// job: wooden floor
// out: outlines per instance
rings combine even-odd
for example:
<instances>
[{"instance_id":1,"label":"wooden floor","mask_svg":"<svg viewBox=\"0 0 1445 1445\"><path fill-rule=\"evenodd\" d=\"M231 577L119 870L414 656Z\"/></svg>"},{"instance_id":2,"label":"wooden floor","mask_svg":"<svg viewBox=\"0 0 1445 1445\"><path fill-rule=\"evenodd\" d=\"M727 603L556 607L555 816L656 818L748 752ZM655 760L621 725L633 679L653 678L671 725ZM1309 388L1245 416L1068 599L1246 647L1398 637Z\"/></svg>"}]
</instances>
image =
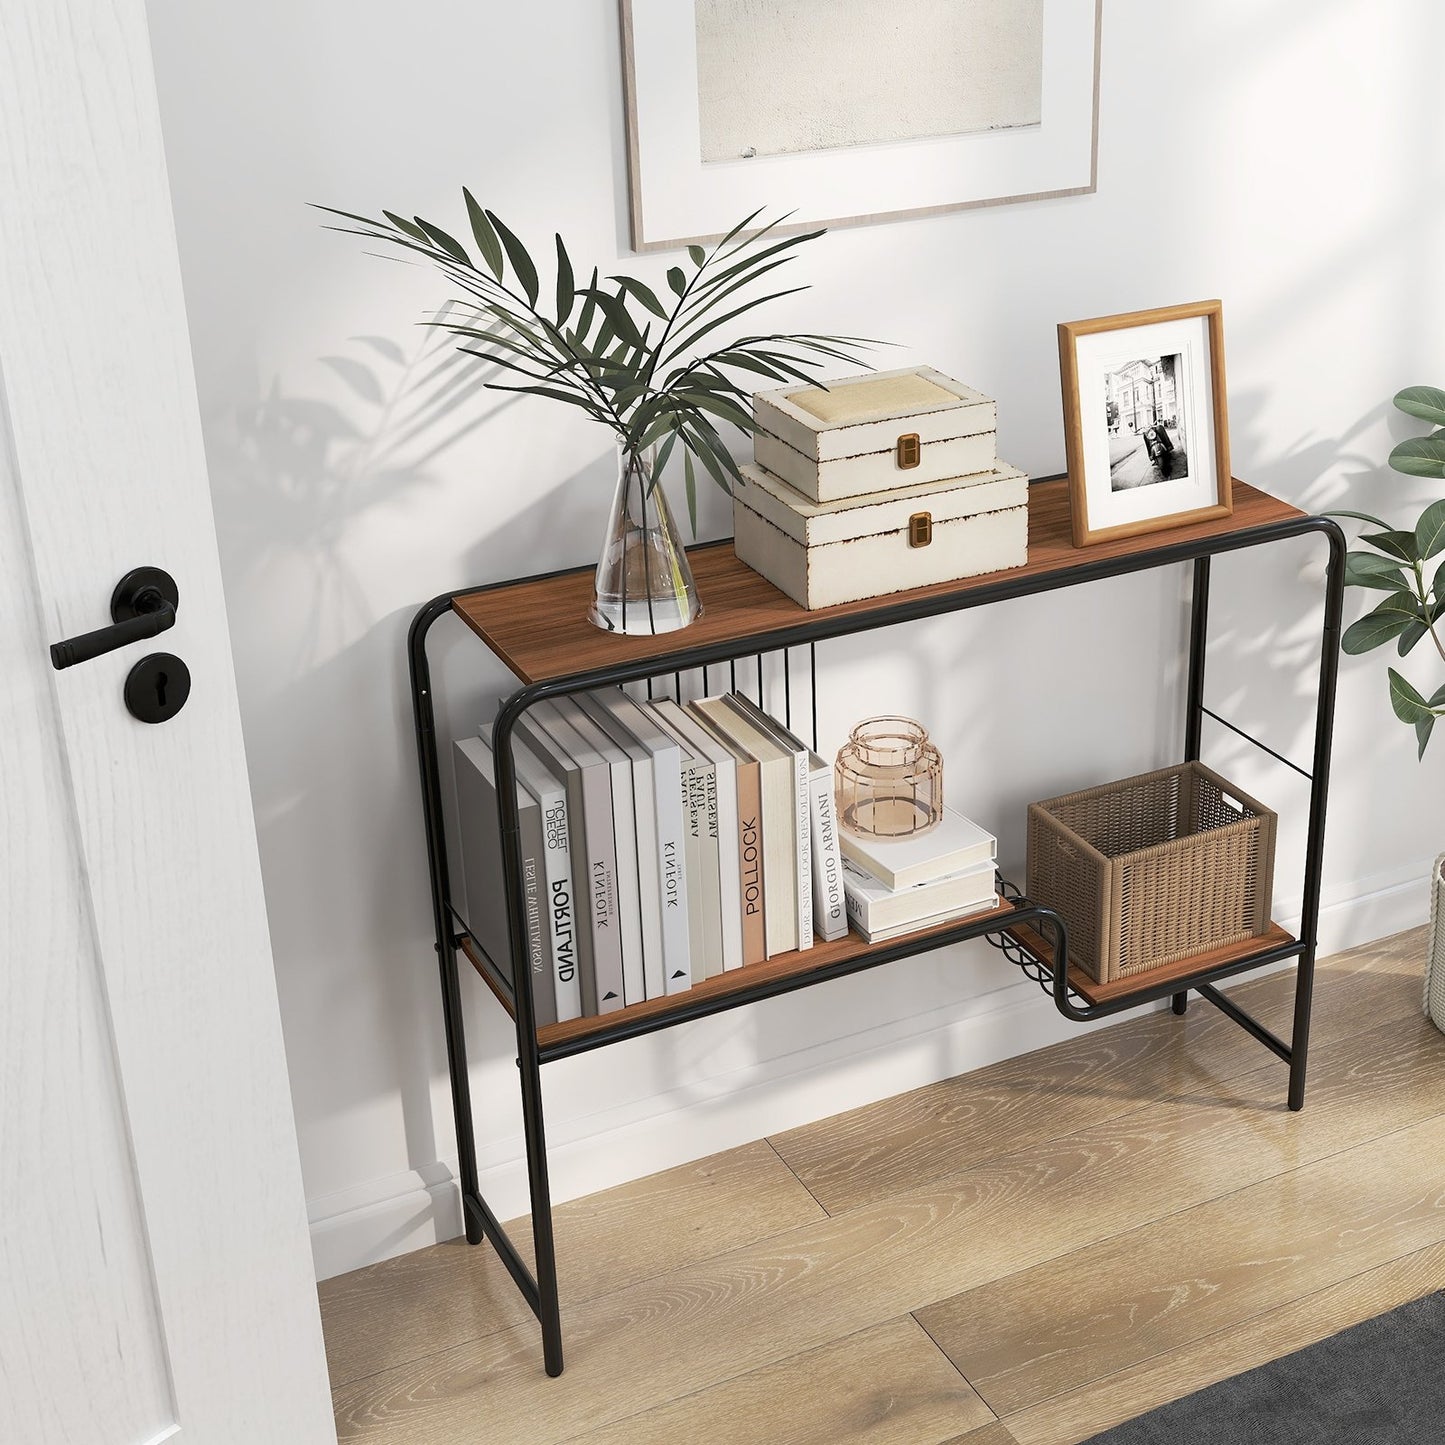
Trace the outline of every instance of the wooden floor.
<instances>
[{"instance_id":1,"label":"wooden floor","mask_svg":"<svg viewBox=\"0 0 1445 1445\"><path fill-rule=\"evenodd\" d=\"M320 1290L340 1438L376 1445L589 1441L620 1445L869 1441L876 1445L1064 1445L1445 1285L1445 1039L1420 1016L1423 929L1327 960L1318 973L1308 1106L1297 1116L1284 1109L1285 1067L1210 1006L1195 999L1185 1019L1158 1012L558 1208L556 1213L568 1369L555 1381L543 1375L538 1331L488 1246L441 1245L324 1283ZM1268 1024L1288 1034L1291 979L1277 975L1232 990Z\"/></svg>"}]
</instances>

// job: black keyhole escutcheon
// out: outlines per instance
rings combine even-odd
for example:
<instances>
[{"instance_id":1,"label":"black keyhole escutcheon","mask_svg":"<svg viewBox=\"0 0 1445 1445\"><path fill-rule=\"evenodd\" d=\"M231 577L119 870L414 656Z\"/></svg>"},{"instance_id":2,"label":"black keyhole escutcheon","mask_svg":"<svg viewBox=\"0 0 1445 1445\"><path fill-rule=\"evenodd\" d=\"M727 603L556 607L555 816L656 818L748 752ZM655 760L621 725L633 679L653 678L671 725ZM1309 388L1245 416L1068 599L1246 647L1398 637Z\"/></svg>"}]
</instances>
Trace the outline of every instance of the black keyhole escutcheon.
<instances>
[{"instance_id":1,"label":"black keyhole escutcheon","mask_svg":"<svg viewBox=\"0 0 1445 1445\"><path fill-rule=\"evenodd\" d=\"M124 687L124 699L129 712L140 721L153 724L167 721L178 713L185 704L189 695L191 678L188 667L179 657L168 653L155 653L142 658L130 671Z\"/></svg>"}]
</instances>

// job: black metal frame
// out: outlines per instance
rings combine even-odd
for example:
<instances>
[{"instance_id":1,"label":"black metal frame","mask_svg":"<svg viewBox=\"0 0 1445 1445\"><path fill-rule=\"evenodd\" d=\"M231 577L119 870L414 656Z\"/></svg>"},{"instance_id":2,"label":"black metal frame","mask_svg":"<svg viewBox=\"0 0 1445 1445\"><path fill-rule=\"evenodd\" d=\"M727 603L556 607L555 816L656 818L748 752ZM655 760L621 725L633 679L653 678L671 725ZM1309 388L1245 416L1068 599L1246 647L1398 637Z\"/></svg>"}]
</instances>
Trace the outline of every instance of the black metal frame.
<instances>
[{"instance_id":1,"label":"black metal frame","mask_svg":"<svg viewBox=\"0 0 1445 1445\"><path fill-rule=\"evenodd\" d=\"M486 586L438 596L419 611L409 632L410 671L441 990L467 1240L491 1242L541 1324L546 1372L560 1375L563 1357L541 1082L543 1064L967 939L986 937L1051 994L1060 1013L1074 1020L1093 1020L1168 997L1181 1014L1193 990L1289 1064L1288 1106L1303 1107L1319 909L1325 821L1342 605L1345 538L1329 518L1303 516L1198 540L1174 541L1119 556L1087 557L1072 567L1041 574L1000 573L997 580L954 594L886 598L861 615L821 615L764 635L690 646L685 630L666 654L522 685L503 702L492 730L498 797L516 799L512 731L526 710L542 699L662 676L727 663L735 686L737 660L756 656L761 691L763 654L783 654L785 709L791 714L791 649L807 647L814 676L818 641L1186 561L1194 563L1184 747L1186 760L1199 759L1203 718L1206 714L1311 780L1300 938L1111 1001L1089 1004L1070 989L1066 968L1054 968L1024 947L1008 929L1028 923L1052 937L1054 959L1067 959L1067 926L1055 911L1031 902L1003 883L1015 911L928 934L926 940L901 938L865 954L713 996L682 997L663 1015L627 1018L571 1040L538 1045L531 987L514 988L509 977L471 940L476 960L499 998L509 999L515 1022L534 1242L534 1275L479 1192L457 953L469 933L451 898L427 636L457 598L494 589ZM1329 543L1312 768L1305 770L1203 706L1211 557L1315 533ZM1287 1045L1213 986L1228 977L1292 958L1298 960L1292 1038ZM502 849L510 944L516 960L524 934L518 820L514 800L503 806ZM531 980L525 959L515 963L510 977ZM813 742L817 740L816 687L811 707Z\"/></svg>"}]
</instances>

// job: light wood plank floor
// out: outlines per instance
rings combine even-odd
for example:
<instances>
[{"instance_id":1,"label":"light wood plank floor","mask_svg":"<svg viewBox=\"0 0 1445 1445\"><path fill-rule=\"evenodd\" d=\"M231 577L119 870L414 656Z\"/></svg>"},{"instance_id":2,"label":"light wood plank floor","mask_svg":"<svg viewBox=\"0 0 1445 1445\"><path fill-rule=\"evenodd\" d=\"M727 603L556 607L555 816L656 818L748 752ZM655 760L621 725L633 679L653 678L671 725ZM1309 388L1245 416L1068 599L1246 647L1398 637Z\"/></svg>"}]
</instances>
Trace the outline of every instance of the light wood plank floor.
<instances>
[{"instance_id":1,"label":"light wood plank floor","mask_svg":"<svg viewBox=\"0 0 1445 1445\"><path fill-rule=\"evenodd\" d=\"M1297 1116L1284 1109L1285 1067L1199 999L1183 1020L1158 1012L566 1205L556 1211L567 1369L557 1381L543 1375L537 1329L488 1246L440 1245L326 1282L320 1288L339 1437L372 1445L720 1442L763 1445L1069 1445L1136 1414L1317 1340L1445 1284L1445 1039L1420 1016L1424 929L1330 958L1318 970L1308 1106ZM1275 975L1231 991L1270 1026L1287 1035L1292 978Z\"/></svg>"}]
</instances>

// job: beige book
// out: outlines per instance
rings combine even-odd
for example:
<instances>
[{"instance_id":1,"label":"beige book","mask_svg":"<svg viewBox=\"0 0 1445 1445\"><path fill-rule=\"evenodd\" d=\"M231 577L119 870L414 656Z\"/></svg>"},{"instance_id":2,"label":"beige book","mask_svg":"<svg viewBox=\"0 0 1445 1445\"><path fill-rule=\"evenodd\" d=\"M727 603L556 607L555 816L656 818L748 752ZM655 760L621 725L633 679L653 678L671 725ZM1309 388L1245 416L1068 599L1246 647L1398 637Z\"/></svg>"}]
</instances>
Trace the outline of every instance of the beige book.
<instances>
[{"instance_id":1,"label":"beige book","mask_svg":"<svg viewBox=\"0 0 1445 1445\"><path fill-rule=\"evenodd\" d=\"M713 726L706 714L690 703L700 726L705 728L732 754L735 765L738 818L737 841L743 965L760 962L766 958L765 922L766 899L762 862L762 831L760 765L752 755Z\"/></svg>"},{"instance_id":2,"label":"beige book","mask_svg":"<svg viewBox=\"0 0 1445 1445\"><path fill-rule=\"evenodd\" d=\"M697 700L692 706L720 733L759 763L764 891L766 902L764 917L766 957L800 948L796 837L795 762L792 753L730 706L725 696Z\"/></svg>"}]
</instances>

